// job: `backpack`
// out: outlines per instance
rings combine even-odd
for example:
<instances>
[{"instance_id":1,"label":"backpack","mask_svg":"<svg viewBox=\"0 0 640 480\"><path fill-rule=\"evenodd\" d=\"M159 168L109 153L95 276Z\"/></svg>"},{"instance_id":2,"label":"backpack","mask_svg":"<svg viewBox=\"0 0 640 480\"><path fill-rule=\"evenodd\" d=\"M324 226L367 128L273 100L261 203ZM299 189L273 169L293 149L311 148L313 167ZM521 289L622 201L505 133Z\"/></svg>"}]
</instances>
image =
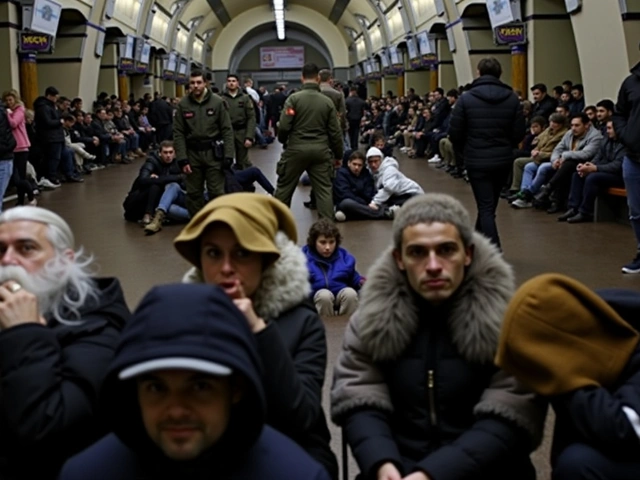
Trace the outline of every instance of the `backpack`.
<instances>
[{"instance_id":1,"label":"backpack","mask_svg":"<svg viewBox=\"0 0 640 480\"><path fill-rule=\"evenodd\" d=\"M4 107L0 106L0 159L8 159L13 157L13 152L17 145L17 143L12 131L9 121L8 115Z\"/></svg>"}]
</instances>

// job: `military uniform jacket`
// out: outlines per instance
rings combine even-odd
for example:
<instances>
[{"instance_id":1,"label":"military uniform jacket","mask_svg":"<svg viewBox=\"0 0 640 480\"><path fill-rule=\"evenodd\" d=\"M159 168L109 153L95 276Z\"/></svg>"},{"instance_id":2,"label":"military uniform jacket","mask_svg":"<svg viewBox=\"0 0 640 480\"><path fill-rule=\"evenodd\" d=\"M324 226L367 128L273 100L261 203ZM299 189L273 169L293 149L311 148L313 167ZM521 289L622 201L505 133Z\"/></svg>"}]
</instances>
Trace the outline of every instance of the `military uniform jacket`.
<instances>
[{"instance_id":1,"label":"military uniform jacket","mask_svg":"<svg viewBox=\"0 0 640 480\"><path fill-rule=\"evenodd\" d=\"M335 106L338 113L339 121L340 125L343 130L347 130L348 126L346 120L346 104L344 95L339 91L334 88L328 83L321 83L320 88L321 92L331 99Z\"/></svg>"},{"instance_id":2,"label":"military uniform jacket","mask_svg":"<svg viewBox=\"0 0 640 480\"><path fill-rule=\"evenodd\" d=\"M234 158L234 139L233 132L226 102L219 96L212 93L207 89L201 102L196 101L191 94L183 98L177 106L173 129L176 157L180 162L188 159L187 151L189 150L188 145L192 142L202 142L221 138L224 142L224 158Z\"/></svg>"},{"instance_id":3,"label":"military uniform jacket","mask_svg":"<svg viewBox=\"0 0 640 480\"><path fill-rule=\"evenodd\" d=\"M318 145L328 145L335 159L342 158L344 149L342 134L338 120L337 112L333 103L328 97L321 93L318 84L312 83L307 83L302 86L302 90L291 95L287 99L280 117L278 133L278 140L289 147L313 144Z\"/></svg>"},{"instance_id":4,"label":"military uniform jacket","mask_svg":"<svg viewBox=\"0 0 640 480\"><path fill-rule=\"evenodd\" d=\"M234 131L246 130L246 138L253 141L256 124L256 120L255 111L253 105L253 101L250 96L242 91L239 91L235 97L226 92L223 95L223 99L227 102L229 109L229 114Z\"/></svg>"}]
</instances>

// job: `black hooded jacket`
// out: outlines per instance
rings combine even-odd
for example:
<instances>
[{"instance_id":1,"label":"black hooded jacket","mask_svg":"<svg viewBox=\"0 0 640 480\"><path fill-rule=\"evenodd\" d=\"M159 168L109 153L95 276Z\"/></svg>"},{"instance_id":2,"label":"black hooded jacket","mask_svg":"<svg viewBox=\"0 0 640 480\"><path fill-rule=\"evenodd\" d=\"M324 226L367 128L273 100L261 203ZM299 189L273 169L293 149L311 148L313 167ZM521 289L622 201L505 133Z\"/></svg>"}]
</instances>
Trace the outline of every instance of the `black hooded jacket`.
<instances>
[{"instance_id":1,"label":"black hooded jacket","mask_svg":"<svg viewBox=\"0 0 640 480\"><path fill-rule=\"evenodd\" d=\"M513 161L513 151L524 137L525 123L521 104L512 89L497 78L489 75L484 75L473 81L471 88L460 97L452 111L449 129L449 138L455 147L463 149L464 163L468 169L483 170L509 167Z\"/></svg>"},{"instance_id":2,"label":"black hooded jacket","mask_svg":"<svg viewBox=\"0 0 640 480\"><path fill-rule=\"evenodd\" d=\"M296 480L300 479L325 480L329 478L325 470L291 440L265 425L266 405L261 378L262 369L254 337L244 316L221 289L208 285L170 285L154 288L144 297L129 324L124 330L102 391L102 405L114 432L66 463L59 480L135 480L180 479L201 480L215 478L221 480ZM143 424L137 396L135 379L121 381L118 376L124 369L143 362L173 357L185 357L216 363L230 368L234 375L244 379L242 400L232 406L226 431L216 443L194 460L176 461L167 457L150 438Z\"/></svg>"},{"instance_id":3,"label":"black hooded jacket","mask_svg":"<svg viewBox=\"0 0 640 480\"><path fill-rule=\"evenodd\" d=\"M618 94L618 98L613 117L614 128L620 140L627 150L627 157L636 162L640 162L640 63L631 68L631 74L624 81L621 86Z\"/></svg>"},{"instance_id":4,"label":"black hooded jacket","mask_svg":"<svg viewBox=\"0 0 640 480\"><path fill-rule=\"evenodd\" d=\"M9 122L7 113L4 107L0 104L0 160L13 160L13 152L16 146L16 141Z\"/></svg>"},{"instance_id":5,"label":"black hooded jacket","mask_svg":"<svg viewBox=\"0 0 640 480\"><path fill-rule=\"evenodd\" d=\"M96 279L100 298L88 302L80 310L81 324L65 325L50 318L47 326L29 322L0 332L0 474L1 480L26 479L48 480L55 478L66 459L90 445L108 431L98 412L98 393L116 347L120 331L130 316L119 282L113 278Z\"/></svg>"},{"instance_id":6,"label":"black hooded jacket","mask_svg":"<svg viewBox=\"0 0 640 480\"><path fill-rule=\"evenodd\" d=\"M34 119L36 131L39 140L44 143L64 143L65 140L64 135L60 112L58 111L54 102L43 96L40 96L34 102Z\"/></svg>"},{"instance_id":7,"label":"black hooded jacket","mask_svg":"<svg viewBox=\"0 0 640 480\"><path fill-rule=\"evenodd\" d=\"M182 183L184 177L176 159L168 164L162 161L155 153L151 153L147 158L145 162L140 169L139 175L135 180L130 191L134 191L150 187L152 185L165 185L169 183ZM156 179L151 176L156 174Z\"/></svg>"}]
</instances>

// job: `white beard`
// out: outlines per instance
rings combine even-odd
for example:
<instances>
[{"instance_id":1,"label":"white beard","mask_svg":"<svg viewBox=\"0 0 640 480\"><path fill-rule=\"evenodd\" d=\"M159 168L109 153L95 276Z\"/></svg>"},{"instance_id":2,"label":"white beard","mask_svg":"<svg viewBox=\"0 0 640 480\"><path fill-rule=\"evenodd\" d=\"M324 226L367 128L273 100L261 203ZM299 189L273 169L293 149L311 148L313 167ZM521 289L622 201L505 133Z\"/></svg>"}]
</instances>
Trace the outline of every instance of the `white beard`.
<instances>
[{"instance_id":1,"label":"white beard","mask_svg":"<svg viewBox=\"0 0 640 480\"><path fill-rule=\"evenodd\" d=\"M51 312L56 304L61 301L67 287L67 276L63 270L63 266L56 262L50 262L38 272L30 273L20 266L0 266L0 283L12 280L21 285L23 289L35 295L37 299L39 312L43 316Z\"/></svg>"}]
</instances>

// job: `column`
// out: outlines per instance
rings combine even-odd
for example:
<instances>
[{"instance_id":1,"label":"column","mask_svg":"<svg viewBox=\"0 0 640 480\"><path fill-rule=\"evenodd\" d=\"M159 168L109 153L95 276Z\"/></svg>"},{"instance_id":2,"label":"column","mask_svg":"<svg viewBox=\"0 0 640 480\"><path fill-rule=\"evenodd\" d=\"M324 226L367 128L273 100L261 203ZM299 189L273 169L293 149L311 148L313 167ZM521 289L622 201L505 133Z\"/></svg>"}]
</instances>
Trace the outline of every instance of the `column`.
<instances>
[{"instance_id":1,"label":"column","mask_svg":"<svg viewBox=\"0 0 640 480\"><path fill-rule=\"evenodd\" d=\"M118 94L121 101L128 100L129 96L129 79L126 73L121 71L118 75Z\"/></svg>"},{"instance_id":2,"label":"column","mask_svg":"<svg viewBox=\"0 0 640 480\"><path fill-rule=\"evenodd\" d=\"M31 110L33 107L33 103L38 96L38 76L36 58L36 53L27 53L25 54L20 54L20 93L25 106Z\"/></svg>"},{"instance_id":3,"label":"column","mask_svg":"<svg viewBox=\"0 0 640 480\"><path fill-rule=\"evenodd\" d=\"M184 84L182 83L178 83L176 86L176 97L180 98L184 96Z\"/></svg>"},{"instance_id":4,"label":"column","mask_svg":"<svg viewBox=\"0 0 640 480\"><path fill-rule=\"evenodd\" d=\"M515 45L511 47L511 61L512 65L511 80L512 88L521 92L526 99L527 95L527 45Z\"/></svg>"},{"instance_id":5,"label":"column","mask_svg":"<svg viewBox=\"0 0 640 480\"><path fill-rule=\"evenodd\" d=\"M397 75L397 91L399 96L401 96L405 95L405 80L404 73Z\"/></svg>"},{"instance_id":6,"label":"column","mask_svg":"<svg viewBox=\"0 0 640 480\"><path fill-rule=\"evenodd\" d=\"M435 89L439 87L439 83L438 66L437 64L434 64L430 66L430 91L434 91Z\"/></svg>"}]
</instances>

